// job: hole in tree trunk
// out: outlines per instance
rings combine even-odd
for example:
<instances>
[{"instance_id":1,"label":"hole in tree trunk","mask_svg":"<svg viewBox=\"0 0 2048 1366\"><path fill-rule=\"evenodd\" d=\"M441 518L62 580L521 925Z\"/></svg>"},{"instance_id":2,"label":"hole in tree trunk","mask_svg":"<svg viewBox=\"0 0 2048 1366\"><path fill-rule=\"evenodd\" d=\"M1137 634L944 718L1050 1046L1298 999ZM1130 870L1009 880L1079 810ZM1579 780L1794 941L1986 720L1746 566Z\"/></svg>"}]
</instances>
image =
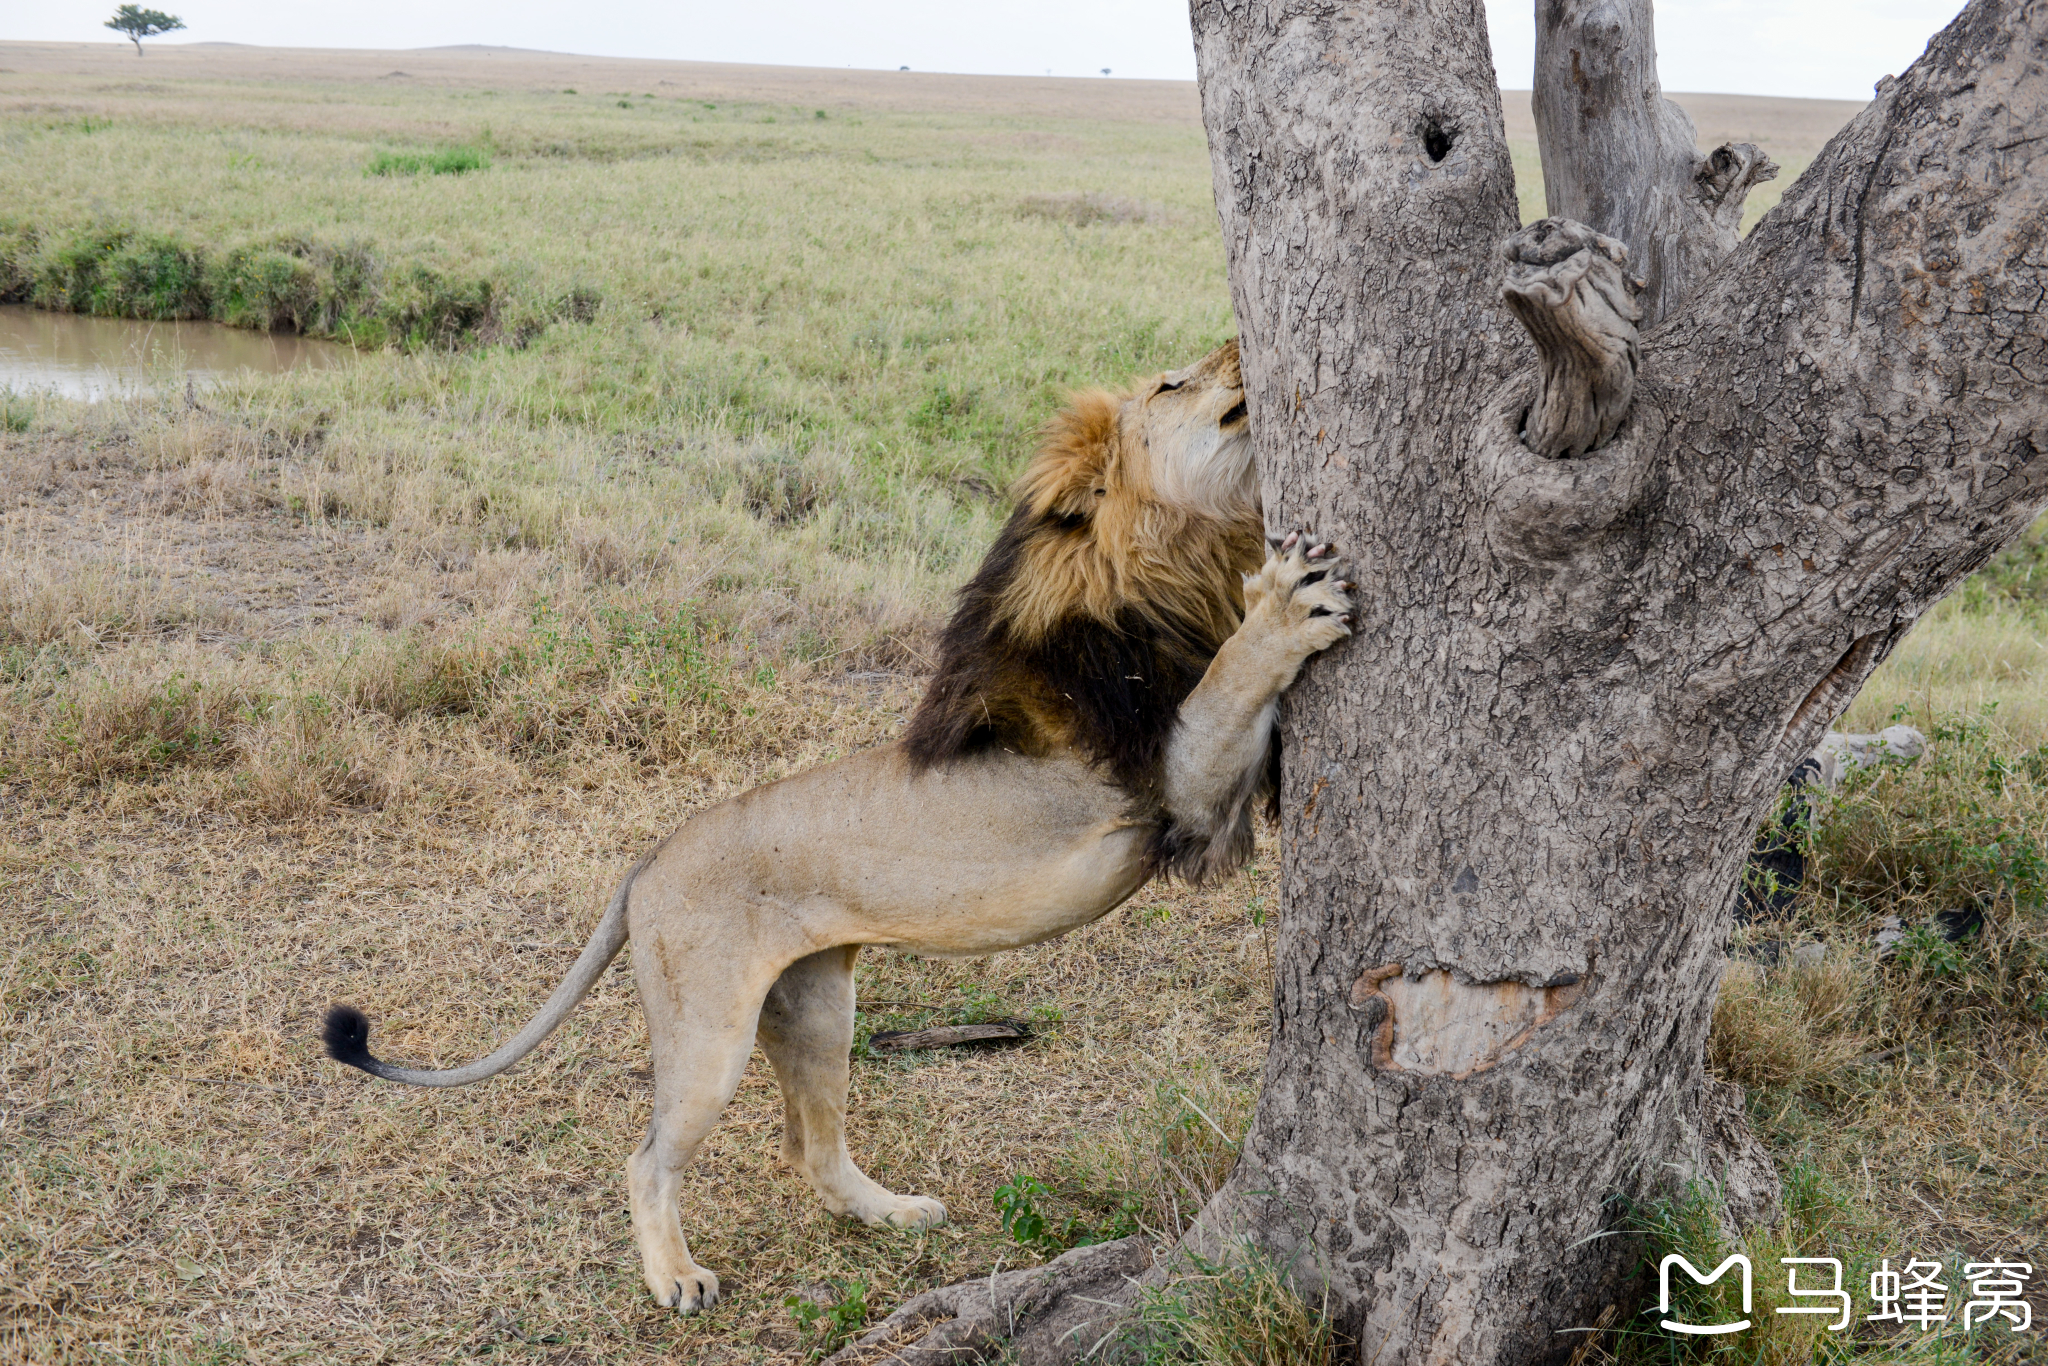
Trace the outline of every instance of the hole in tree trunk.
<instances>
[{"instance_id":1,"label":"hole in tree trunk","mask_svg":"<svg viewBox=\"0 0 2048 1366\"><path fill-rule=\"evenodd\" d=\"M1447 129L1435 119L1425 121L1423 129L1423 140L1425 151L1432 162L1440 162L1446 157L1454 142L1456 134L1454 130Z\"/></svg>"}]
</instances>

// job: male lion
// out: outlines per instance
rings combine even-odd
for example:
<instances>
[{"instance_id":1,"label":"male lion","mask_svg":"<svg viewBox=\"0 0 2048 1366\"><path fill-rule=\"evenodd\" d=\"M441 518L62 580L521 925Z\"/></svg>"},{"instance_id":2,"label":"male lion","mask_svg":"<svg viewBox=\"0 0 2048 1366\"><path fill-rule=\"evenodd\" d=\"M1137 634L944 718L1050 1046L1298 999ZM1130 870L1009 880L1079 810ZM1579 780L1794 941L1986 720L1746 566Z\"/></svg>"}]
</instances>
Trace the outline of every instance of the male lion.
<instances>
[{"instance_id":1,"label":"male lion","mask_svg":"<svg viewBox=\"0 0 2048 1366\"><path fill-rule=\"evenodd\" d=\"M903 740L761 787L694 816L629 871L577 962L536 1018L500 1050L466 1067L428 1072L385 1065L368 1053L368 1020L352 1007L335 1006L325 1025L329 1054L378 1077L421 1086L461 1086L503 1072L544 1039L580 1001L628 939L651 1042L656 1094L649 1132L627 1163L632 1218L647 1284L659 1303L688 1313L716 1302L719 1279L693 1261L679 1223L682 1172L733 1094L756 1040L772 1062L786 1103L783 1154L834 1213L909 1228L944 1221L939 1201L889 1192L857 1169L843 1140L858 948L873 943L933 956L973 956L1041 941L1101 918L1162 870L1197 880L1234 867L1249 853L1253 801L1269 789L1274 706L1307 657L1346 635L1350 601L1330 549L1292 535L1266 555L1235 342L1195 365L1117 395L1085 393L1057 418L1019 485L1019 505L963 595L942 642L940 667Z\"/></svg>"}]
</instances>

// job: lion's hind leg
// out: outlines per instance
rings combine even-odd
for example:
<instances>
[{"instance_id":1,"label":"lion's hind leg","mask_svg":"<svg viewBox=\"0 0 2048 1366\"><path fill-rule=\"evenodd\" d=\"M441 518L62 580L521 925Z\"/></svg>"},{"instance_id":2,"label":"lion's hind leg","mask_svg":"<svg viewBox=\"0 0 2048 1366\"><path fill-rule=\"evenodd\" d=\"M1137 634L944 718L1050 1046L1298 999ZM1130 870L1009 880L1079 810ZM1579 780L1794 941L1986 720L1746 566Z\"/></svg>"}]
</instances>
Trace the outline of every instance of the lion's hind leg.
<instances>
[{"instance_id":1,"label":"lion's hind leg","mask_svg":"<svg viewBox=\"0 0 2048 1366\"><path fill-rule=\"evenodd\" d=\"M656 1090L648 1134L626 1163L631 1213L647 1285L659 1304L687 1314L711 1307L720 1298L718 1277L695 1262L681 1228L679 1202L685 1169L733 1096L751 1053L755 1024L767 983L748 973L734 973L732 958L661 953L659 933L633 938L634 964L648 1029Z\"/></svg>"},{"instance_id":2,"label":"lion's hind leg","mask_svg":"<svg viewBox=\"0 0 2048 1366\"><path fill-rule=\"evenodd\" d=\"M896 1195L867 1177L852 1160L846 1146L844 1126L849 1080L849 1055L854 1029L853 967L858 946L844 946L809 955L788 967L769 991L758 1025L758 1039L774 1067L785 1101L784 1157L811 1184L831 1212L869 1224L911 1228L933 1227L946 1221L945 1205L925 1197Z\"/></svg>"}]
</instances>

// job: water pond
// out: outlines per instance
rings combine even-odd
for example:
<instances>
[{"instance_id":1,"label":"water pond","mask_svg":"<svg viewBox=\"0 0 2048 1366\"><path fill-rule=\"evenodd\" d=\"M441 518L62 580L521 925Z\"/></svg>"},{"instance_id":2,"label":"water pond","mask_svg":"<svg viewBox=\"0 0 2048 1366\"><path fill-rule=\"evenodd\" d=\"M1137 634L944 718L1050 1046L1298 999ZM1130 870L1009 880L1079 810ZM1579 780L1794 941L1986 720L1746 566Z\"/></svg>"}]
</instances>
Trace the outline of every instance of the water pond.
<instances>
[{"instance_id":1,"label":"water pond","mask_svg":"<svg viewBox=\"0 0 2048 1366\"><path fill-rule=\"evenodd\" d=\"M263 333L206 322L156 322L94 317L0 305L0 390L55 392L92 400L115 394L184 387L188 379L200 388L243 370L274 374L297 368L334 368L347 363L354 355L346 346L284 334Z\"/></svg>"}]
</instances>

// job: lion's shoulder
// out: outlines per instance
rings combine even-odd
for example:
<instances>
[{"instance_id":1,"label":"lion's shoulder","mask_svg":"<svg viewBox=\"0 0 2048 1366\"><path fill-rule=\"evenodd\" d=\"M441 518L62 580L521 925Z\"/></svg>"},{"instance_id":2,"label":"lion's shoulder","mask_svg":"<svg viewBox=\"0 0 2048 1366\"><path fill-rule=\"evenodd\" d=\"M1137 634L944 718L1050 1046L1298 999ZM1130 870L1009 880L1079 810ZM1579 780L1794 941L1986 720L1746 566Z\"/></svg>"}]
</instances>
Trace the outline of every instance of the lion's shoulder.
<instances>
[{"instance_id":1,"label":"lion's shoulder","mask_svg":"<svg viewBox=\"0 0 2048 1366\"><path fill-rule=\"evenodd\" d=\"M981 749L1000 747L1024 754L1043 754L1069 745L1103 766L1118 784L1136 792L1153 787L1176 710L1200 680L1221 641L1195 623L1173 621L1137 603L1128 604L1107 620L1080 609L1062 615L1046 629L1029 633L1019 630L1011 612L1015 573L1030 562L1017 542L1031 534L1028 511L1019 509L981 569L962 592L960 605L941 637L937 672L911 721L905 743L912 761L926 766Z\"/></svg>"}]
</instances>

